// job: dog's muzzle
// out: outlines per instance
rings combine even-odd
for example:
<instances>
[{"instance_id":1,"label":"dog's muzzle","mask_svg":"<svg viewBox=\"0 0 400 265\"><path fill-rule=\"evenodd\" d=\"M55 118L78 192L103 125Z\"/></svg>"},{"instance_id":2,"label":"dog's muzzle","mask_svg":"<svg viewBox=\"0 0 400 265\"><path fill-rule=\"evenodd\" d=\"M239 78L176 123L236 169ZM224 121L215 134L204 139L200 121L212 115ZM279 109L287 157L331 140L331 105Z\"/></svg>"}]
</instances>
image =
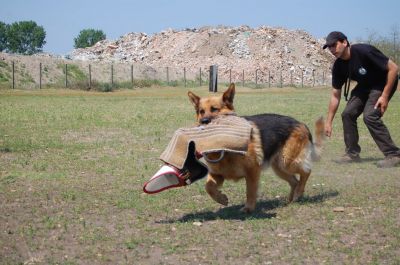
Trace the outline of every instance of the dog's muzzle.
<instances>
[{"instance_id":1,"label":"dog's muzzle","mask_svg":"<svg viewBox=\"0 0 400 265\"><path fill-rule=\"evenodd\" d=\"M211 119L206 117L207 118L204 118L200 119L200 124L209 124L211 121Z\"/></svg>"}]
</instances>

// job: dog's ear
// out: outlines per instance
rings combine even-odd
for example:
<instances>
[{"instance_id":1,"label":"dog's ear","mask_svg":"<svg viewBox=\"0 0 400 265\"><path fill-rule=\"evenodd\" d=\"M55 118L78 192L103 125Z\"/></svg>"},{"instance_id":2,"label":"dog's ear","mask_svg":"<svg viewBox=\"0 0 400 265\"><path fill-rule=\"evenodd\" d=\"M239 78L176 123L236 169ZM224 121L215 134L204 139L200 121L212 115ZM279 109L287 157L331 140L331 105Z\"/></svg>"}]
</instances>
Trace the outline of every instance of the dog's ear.
<instances>
[{"instance_id":1,"label":"dog's ear","mask_svg":"<svg viewBox=\"0 0 400 265\"><path fill-rule=\"evenodd\" d=\"M235 93L235 84L233 83L231 83L228 89L223 93L223 98L222 96L223 102L229 106L233 106L233 102Z\"/></svg>"},{"instance_id":2,"label":"dog's ear","mask_svg":"<svg viewBox=\"0 0 400 265\"><path fill-rule=\"evenodd\" d=\"M188 92L188 96L191 102L195 107L196 111L198 108L200 100L200 97L194 94L193 92L189 91Z\"/></svg>"}]
</instances>

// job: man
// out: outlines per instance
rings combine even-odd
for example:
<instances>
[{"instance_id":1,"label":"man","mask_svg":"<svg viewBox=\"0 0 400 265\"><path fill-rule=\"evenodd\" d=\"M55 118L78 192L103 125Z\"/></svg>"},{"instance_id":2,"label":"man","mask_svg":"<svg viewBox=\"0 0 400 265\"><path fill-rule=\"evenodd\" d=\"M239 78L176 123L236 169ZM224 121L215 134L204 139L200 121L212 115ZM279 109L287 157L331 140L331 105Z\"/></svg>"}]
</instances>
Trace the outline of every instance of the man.
<instances>
[{"instance_id":1,"label":"man","mask_svg":"<svg viewBox=\"0 0 400 265\"><path fill-rule=\"evenodd\" d=\"M346 37L342 32L334 31L327 36L323 49L328 48L333 55L337 58L332 69L332 85L333 87L325 127L325 132L326 136L330 137L332 132L332 123L340 102L342 85L345 85L344 94L347 101L350 83L350 79L358 82L352 91L342 115L345 147L345 155L335 162L342 163L360 162L360 155L361 149L359 145L359 138L357 124L357 119L363 112L363 120L375 142L385 157L385 158L377 163L377 167L393 167L400 164L400 150L393 141L387 128L384 124L381 118L387 109L389 101L397 89L398 77L398 66L375 47L367 44L358 44L350 45Z\"/></svg>"}]
</instances>

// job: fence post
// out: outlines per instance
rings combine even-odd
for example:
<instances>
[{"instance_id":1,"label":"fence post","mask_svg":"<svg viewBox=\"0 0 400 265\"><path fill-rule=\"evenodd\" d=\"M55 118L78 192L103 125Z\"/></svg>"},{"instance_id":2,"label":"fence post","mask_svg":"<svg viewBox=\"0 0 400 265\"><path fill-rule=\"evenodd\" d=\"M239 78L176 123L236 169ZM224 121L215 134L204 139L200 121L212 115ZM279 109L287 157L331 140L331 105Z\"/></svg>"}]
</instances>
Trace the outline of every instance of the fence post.
<instances>
[{"instance_id":1,"label":"fence post","mask_svg":"<svg viewBox=\"0 0 400 265\"><path fill-rule=\"evenodd\" d=\"M232 72L232 69L229 69L229 78L230 82L229 82L231 85L232 81L232 74L231 76Z\"/></svg>"},{"instance_id":2,"label":"fence post","mask_svg":"<svg viewBox=\"0 0 400 265\"><path fill-rule=\"evenodd\" d=\"M290 73L290 85L293 86L293 74L291 70Z\"/></svg>"},{"instance_id":3,"label":"fence post","mask_svg":"<svg viewBox=\"0 0 400 265\"><path fill-rule=\"evenodd\" d=\"M130 69L131 67L131 82L133 85L133 65L131 65Z\"/></svg>"},{"instance_id":4,"label":"fence post","mask_svg":"<svg viewBox=\"0 0 400 265\"><path fill-rule=\"evenodd\" d=\"M43 88L42 87L42 63L40 63L39 66L39 89Z\"/></svg>"},{"instance_id":5,"label":"fence post","mask_svg":"<svg viewBox=\"0 0 400 265\"><path fill-rule=\"evenodd\" d=\"M68 68L66 63L65 65L65 86L67 89L68 85Z\"/></svg>"},{"instance_id":6,"label":"fence post","mask_svg":"<svg viewBox=\"0 0 400 265\"><path fill-rule=\"evenodd\" d=\"M216 65L211 65L210 68L209 88L209 91L214 93L217 92L218 78L218 66Z\"/></svg>"},{"instance_id":7,"label":"fence post","mask_svg":"<svg viewBox=\"0 0 400 265\"><path fill-rule=\"evenodd\" d=\"M113 87L114 79L113 81L114 77L113 64L111 64L111 85L112 89Z\"/></svg>"},{"instance_id":8,"label":"fence post","mask_svg":"<svg viewBox=\"0 0 400 265\"><path fill-rule=\"evenodd\" d=\"M91 89L92 85L91 70L91 64L89 64L89 89Z\"/></svg>"},{"instance_id":9,"label":"fence post","mask_svg":"<svg viewBox=\"0 0 400 265\"><path fill-rule=\"evenodd\" d=\"M200 75L199 76L200 86L202 86L202 77L201 74L202 76L201 70L201 66L200 68Z\"/></svg>"},{"instance_id":10,"label":"fence post","mask_svg":"<svg viewBox=\"0 0 400 265\"><path fill-rule=\"evenodd\" d=\"M242 85L244 88L245 84L244 77L245 79L244 75L244 71L243 69L242 80Z\"/></svg>"},{"instance_id":11,"label":"fence post","mask_svg":"<svg viewBox=\"0 0 400 265\"><path fill-rule=\"evenodd\" d=\"M166 67L167 81L167 85L169 85L169 67Z\"/></svg>"},{"instance_id":12,"label":"fence post","mask_svg":"<svg viewBox=\"0 0 400 265\"><path fill-rule=\"evenodd\" d=\"M13 60L12 63L12 89L15 89L15 64Z\"/></svg>"},{"instance_id":13,"label":"fence post","mask_svg":"<svg viewBox=\"0 0 400 265\"><path fill-rule=\"evenodd\" d=\"M313 88L315 85L315 72L314 68L312 72L313 78Z\"/></svg>"},{"instance_id":14,"label":"fence post","mask_svg":"<svg viewBox=\"0 0 400 265\"><path fill-rule=\"evenodd\" d=\"M186 89L186 69L184 66L184 86Z\"/></svg>"},{"instance_id":15,"label":"fence post","mask_svg":"<svg viewBox=\"0 0 400 265\"><path fill-rule=\"evenodd\" d=\"M304 85L304 70L302 70L301 81L301 86L303 89Z\"/></svg>"},{"instance_id":16,"label":"fence post","mask_svg":"<svg viewBox=\"0 0 400 265\"><path fill-rule=\"evenodd\" d=\"M282 69L280 72L280 85L281 89L283 86L283 82L282 73Z\"/></svg>"},{"instance_id":17,"label":"fence post","mask_svg":"<svg viewBox=\"0 0 400 265\"><path fill-rule=\"evenodd\" d=\"M268 87L270 88L271 87L270 80L270 69L268 72Z\"/></svg>"},{"instance_id":18,"label":"fence post","mask_svg":"<svg viewBox=\"0 0 400 265\"><path fill-rule=\"evenodd\" d=\"M255 84L257 88L258 71L260 69L256 69L255 74Z\"/></svg>"}]
</instances>

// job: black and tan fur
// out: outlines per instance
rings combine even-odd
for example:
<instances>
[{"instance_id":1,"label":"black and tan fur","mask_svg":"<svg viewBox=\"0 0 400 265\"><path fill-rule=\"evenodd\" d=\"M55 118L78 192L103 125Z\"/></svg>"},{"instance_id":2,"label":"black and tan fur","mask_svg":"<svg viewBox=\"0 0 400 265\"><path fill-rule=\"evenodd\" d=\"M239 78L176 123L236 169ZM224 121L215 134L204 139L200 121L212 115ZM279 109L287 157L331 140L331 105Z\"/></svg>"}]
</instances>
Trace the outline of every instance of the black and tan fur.
<instances>
[{"instance_id":1,"label":"black and tan fur","mask_svg":"<svg viewBox=\"0 0 400 265\"><path fill-rule=\"evenodd\" d=\"M228 197L220 191L224 180L237 180L245 178L247 199L242 211L251 212L255 209L260 176L263 168L270 166L277 175L289 183L291 190L288 198L290 202L298 200L303 195L306 183L311 173L311 164L320 158L322 141L324 136L324 122L322 117L315 122L315 142L313 142L311 133L306 125L290 117L277 114L260 114L252 116L244 116L244 118L251 122L253 127L253 132L246 155L226 153L223 159L216 163L207 163L209 173L206 183L206 191L215 201L223 205L228 205ZM234 112L233 100L235 93L235 85L231 84L222 96L214 96L202 98L189 91L188 95L195 108L198 124L206 124L218 115ZM215 159L219 157L219 153L207 154L209 159Z\"/></svg>"}]
</instances>

